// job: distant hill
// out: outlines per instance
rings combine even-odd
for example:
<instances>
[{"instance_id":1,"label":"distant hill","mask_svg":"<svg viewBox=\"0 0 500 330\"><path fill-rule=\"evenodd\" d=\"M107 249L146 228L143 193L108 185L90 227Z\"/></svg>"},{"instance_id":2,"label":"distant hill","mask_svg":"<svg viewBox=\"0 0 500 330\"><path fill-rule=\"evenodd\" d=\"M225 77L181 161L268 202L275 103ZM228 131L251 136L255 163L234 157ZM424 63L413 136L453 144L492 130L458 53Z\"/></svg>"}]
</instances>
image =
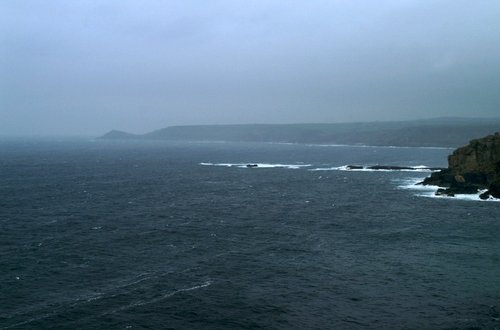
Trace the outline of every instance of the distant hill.
<instances>
[{"instance_id":1,"label":"distant hill","mask_svg":"<svg viewBox=\"0 0 500 330\"><path fill-rule=\"evenodd\" d=\"M120 140L125 139L136 139L141 138L141 136L125 132L116 130L112 130L101 137L99 138L106 139L116 139Z\"/></svg>"},{"instance_id":2,"label":"distant hill","mask_svg":"<svg viewBox=\"0 0 500 330\"><path fill-rule=\"evenodd\" d=\"M189 141L223 141L246 142L273 142L296 143L392 146L454 147L464 145L470 140L500 131L500 118L488 119L444 118L408 121L384 122L335 123L321 124L260 124L172 126L141 135L135 135L118 131L112 131L104 135L102 139L139 139Z\"/></svg>"}]
</instances>

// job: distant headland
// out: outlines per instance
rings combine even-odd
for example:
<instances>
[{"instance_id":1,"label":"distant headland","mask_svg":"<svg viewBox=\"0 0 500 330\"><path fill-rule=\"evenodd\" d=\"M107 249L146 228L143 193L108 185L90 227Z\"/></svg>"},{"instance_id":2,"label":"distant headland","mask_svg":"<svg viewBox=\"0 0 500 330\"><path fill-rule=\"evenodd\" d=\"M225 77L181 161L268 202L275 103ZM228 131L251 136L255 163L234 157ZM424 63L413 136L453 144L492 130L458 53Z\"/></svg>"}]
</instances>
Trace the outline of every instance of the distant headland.
<instances>
[{"instance_id":1,"label":"distant headland","mask_svg":"<svg viewBox=\"0 0 500 330\"><path fill-rule=\"evenodd\" d=\"M481 199L488 199L489 197L500 198L500 132L482 138L473 140L466 146L456 149L448 158L448 168L434 173L423 181L422 184L427 185L434 185L443 187L437 190L436 195L444 195L453 196L456 194L475 194L480 191L484 190L480 196Z\"/></svg>"},{"instance_id":2,"label":"distant headland","mask_svg":"<svg viewBox=\"0 0 500 330\"><path fill-rule=\"evenodd\" d=\"M472 139L478 138L494 132L500 131L500 118L437 118L432 119L405 121L387 121L344 123L292 124L256 124L171 126L148 133L139 135L114 130L107 133L100 138L104 139L125 140L129 139L144 140L202 141L257 142L295 143L314 144L332 144L388 146L425 147L458 147L465 144Z\"/></svg>"}]
</instances>

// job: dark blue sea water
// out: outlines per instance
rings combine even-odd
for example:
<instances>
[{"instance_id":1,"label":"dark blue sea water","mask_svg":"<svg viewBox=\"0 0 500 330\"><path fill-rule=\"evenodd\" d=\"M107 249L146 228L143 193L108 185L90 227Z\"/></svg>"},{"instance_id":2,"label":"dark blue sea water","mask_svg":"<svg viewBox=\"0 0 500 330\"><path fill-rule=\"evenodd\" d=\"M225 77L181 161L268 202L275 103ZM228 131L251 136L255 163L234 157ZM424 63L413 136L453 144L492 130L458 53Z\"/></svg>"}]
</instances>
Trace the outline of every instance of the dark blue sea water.
<instances>
[{"instance_id":1,"label":"dark blue sea water","mask_svg":"<svg viewBox=\"0 0 500 330\"><path fill-rule=\"evenodd\" d=\"M0 142L0 329L413 329L500 329L500 203L419 196L421 191L401 187L428 174L418 172L363 172L313 169L332 168L348 164L364 164L445 166L450 149L393 148L219 143L117 142L78 140L4 140ZM295 166L260 168L214 165L242 163L278 164Z\"/></svg>"}]
</instances>

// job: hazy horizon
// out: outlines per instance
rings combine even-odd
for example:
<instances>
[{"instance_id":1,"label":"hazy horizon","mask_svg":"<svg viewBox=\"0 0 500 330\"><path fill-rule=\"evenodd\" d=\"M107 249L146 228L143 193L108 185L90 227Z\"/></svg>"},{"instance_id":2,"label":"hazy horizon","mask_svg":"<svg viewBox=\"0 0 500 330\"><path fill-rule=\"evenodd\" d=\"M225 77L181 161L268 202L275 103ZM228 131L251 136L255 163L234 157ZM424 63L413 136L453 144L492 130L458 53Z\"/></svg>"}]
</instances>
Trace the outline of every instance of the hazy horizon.
<instances>
[{"instance_id":1,"label":"hazy horizon","mask_svg":"<svg viewBox=\"0 0 500 330\"><path fill-rule=\"evenodd\" d=\"M215 1L208 3L189 1L116 1L21 1L0 3L0 135L78 135L97 136L113 129L140 134L169 126L211 124L253 124L322 123L414 120L441 117L498 118L500 99L500 59L500 22L498 18L500 3L493 1L440 1L388 0L376 2L320 1L301 2L297 1Z\"/></svg>"}]
</instances>

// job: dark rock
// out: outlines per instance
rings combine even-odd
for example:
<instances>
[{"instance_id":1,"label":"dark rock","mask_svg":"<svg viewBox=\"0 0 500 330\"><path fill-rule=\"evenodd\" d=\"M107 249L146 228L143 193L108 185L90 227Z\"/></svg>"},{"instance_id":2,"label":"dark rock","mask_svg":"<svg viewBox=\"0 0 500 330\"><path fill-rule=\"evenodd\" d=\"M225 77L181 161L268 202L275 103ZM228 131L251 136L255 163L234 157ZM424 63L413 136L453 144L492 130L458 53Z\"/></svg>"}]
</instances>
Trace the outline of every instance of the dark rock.
<instances>
[{"instance_id":1,"label":"dark rock","mask_svg":"<svg viewBox=\"0 0 500 330\"><path fill-rule=\"evenodd\" d=\"M479 195L480 199L485 200L487 200L490 196L489 192L487 191L485 192L484 192Z\"/></svg>"},{"instance_id":2,"label":"dark rock","mask_svg":"<svg viewBox=\"0 0 500 330\"><path fill-rule=\"evenodd\" d=\"M491 197L500 199L500 181L498 178L496 181L491 183L486 191L481 194L480 197L482 199L487 199Z\"/></svg>"},{"instance_id":3,"label":"dark rock","mask_svg":"<svg viewBox=\"0 0 500 330\"><path fill-rule=\"evenodd\" d=\"M368 167L368 169L377 170L416 170L416 168L403 166L396 166L378 165L374 165L376 166L372 166Z\"/></svg>"},{"instance_id":4,"label":"dark rock","mask_svg":"<svg viewBox=\"0 0 500 330\"><path fill-rule=\"evenodd\" d=\"M491 173L496 171L498 174L498 168L500 165L500 134L496 133L495 135L492 135L479 139L472 140L468 145L457 149L448 157L449 168L453 169L457 173L479 172L484 173Z\"/></svg>"},{"instance_id":5,"label":"dark rock","mask_svg":"<svg viewBox=\"0 0 500 330\"><path fill-rule=\"evenodd\" d=\"M469 145L456 149L448 158L449 168L434 173L429 177L424 180L421 184L426 185L435 185L446 188L437 190L436 195L445 195L452 196L456 194L474 194L483 189L489 189L480 195L481 199L486 199L492 196L496 198L500 198L500 135L497 133L480 139L472 140Z\"/></svg>"},{"instance_id":6,"label":"dark rock","mask_svg":"<svg viewBox=\"0 0 500 330\"><path fill-rule=\"evenodd\" d=\"M447 168L435 167L429 167L425 169L427 169L433 171L441 171L446 169Z\"/></svg>"},{"instance_id":7,"label":"dark rock","mask_svg":"<svg viewBox=\"0 0 500 330\"><path fill-rule=\"evenodd\" d=\"M430 177L425 178L423 182L420 184L427 185L432 185L444 187L450 187L451 184L454 180L454 176L450 169L445 169L438 172L436 172L432 173Z\"/></svg>"},{"instance_id":8,"label":"dark rock","mask_svg":"<svg viewBox=\"0 0 500 330\"><path fill-rule=\"evenodd\" d=\"M487 192L493 197L496 198L500 198L500 179L498 176L497 179L493 182L491 183Z\"/></svg>"},{"instance_id":9,"label":"dark rock","mask_svg":"<svg viewBox=\"0 0 500 330\"><path fill-rule=\"evenodd\" d=\"M454 193L448 190L449 189L440 188L436 191L435 195L441 195L454 196Z\"/></svg>"},{"instance_id":10,"label":"dark rock","mask_svg":"<svg viewBox=\"0 0 500 330\"><path fill-rule=\"evenodd\" d=\"M439 168L431 167L427 168L416 167L406 166L384 165L374 165L372 166L367 166L366 169L375 170L416 170L414 171L421 170L430 170L432 171L443 170L443 168ZM350 170L356 170L363 169L366 167L359 165L347 165L346 168Z\"/></svg>"},{"instance_id":11,"label":"dark rock","mask_svg":"<svg viewBox=\"0 0 500 330\"><path fill-rule=\"evenodd\" d=\"M247 164L246 167L249 168L253 168L258 167L258 164Z\"/></svg>"}]
</instances>

